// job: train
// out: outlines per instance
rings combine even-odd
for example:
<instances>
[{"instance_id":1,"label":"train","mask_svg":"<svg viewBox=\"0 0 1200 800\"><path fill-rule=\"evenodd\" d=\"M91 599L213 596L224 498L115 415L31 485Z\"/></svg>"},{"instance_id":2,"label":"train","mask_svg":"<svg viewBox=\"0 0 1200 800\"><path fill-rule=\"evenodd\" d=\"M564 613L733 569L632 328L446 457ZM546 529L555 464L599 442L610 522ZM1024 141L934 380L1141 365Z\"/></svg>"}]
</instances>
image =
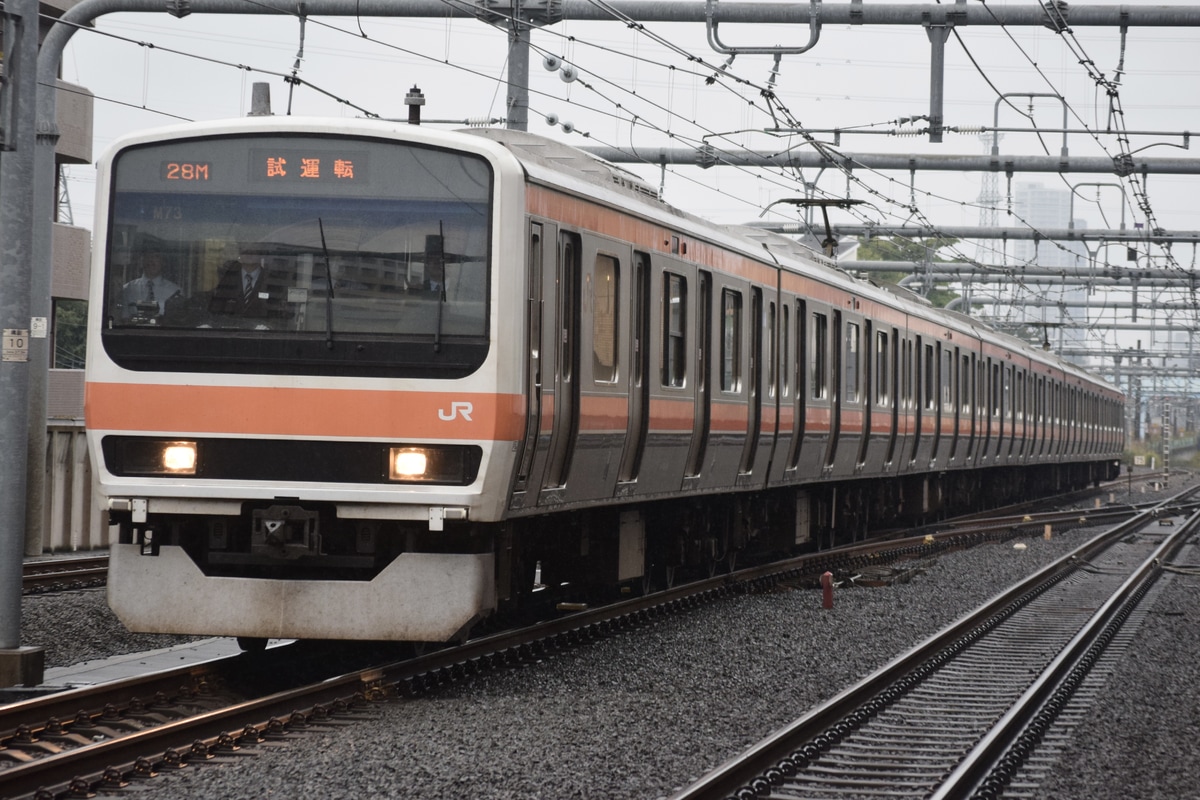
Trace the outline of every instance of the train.
<instances>
[{"instance_id":1,"label":"train","mask_svg":"<svg viewBox=\"0 0 1200 800\"><path fill-rule=\"evenodd\" d=\"M455 642L525 609L572 607L654 589L761 558L854 542L874 526L912 523L1117 477L1124 443L1122 394L1050 353L902 290L851 276L824 254L789 237L752 227L713 224L669 205L639 176L567 144L521 131L486 128L451 130L381 120L251 116L140 132L117 141L99 160L86 370L85 421L96 492L112 536L107 600L132 631L236 637L249 650L275 638Z\"/></svg>"}]
</instances>

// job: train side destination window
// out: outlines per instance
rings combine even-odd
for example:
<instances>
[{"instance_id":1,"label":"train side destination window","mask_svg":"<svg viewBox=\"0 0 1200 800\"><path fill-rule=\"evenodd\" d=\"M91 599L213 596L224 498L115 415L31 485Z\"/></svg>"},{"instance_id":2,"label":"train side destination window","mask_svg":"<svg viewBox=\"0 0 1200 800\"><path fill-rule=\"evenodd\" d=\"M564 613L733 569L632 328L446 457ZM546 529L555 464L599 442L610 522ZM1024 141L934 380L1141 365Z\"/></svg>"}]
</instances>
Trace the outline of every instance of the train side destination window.
<instances>
[{"instance_id":1,"label":"train side destination window","mask_svg":"<svg viewBox=\"0 0 1200 800\"><path fill-rule=\"evenodd\" d=\"M618 309L619 295L619 266L616 258L599 253L596 258L592 284L593 352L593 377L596 383L615 383L618 377L619 317Z\"/></svg>"},{"instance_id":2,"label":"train side destination window","mask_svg":"<svg viewBox=\"0 0 1200 800\"><path fill-rule=\"evenodd\" d=\"M687 299L687 290L685 277L671 273L664 273L664 284L662 384L669 387L681 387L685 386L687 355L686 347Z\"/></svg>"}]
</instances>

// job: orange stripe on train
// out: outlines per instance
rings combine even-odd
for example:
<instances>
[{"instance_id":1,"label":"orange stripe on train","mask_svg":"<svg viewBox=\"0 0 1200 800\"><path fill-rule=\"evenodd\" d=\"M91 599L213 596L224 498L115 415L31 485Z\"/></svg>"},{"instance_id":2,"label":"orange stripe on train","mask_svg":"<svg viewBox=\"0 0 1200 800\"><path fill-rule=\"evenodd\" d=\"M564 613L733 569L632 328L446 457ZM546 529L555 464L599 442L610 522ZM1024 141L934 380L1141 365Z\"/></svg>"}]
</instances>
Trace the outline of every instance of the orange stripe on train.
<instances>
[{"instance_id":1,"label":"orange stripe on train","mask_svg":"<svg viewBox=\"0 0 1200 800\"><path fill-rule=\"evenodd\" d=\"M85 411L88 427L99 430L278 436L446 439L476 441L517 441L522 437L525 417L523 396L506 394L411 392L313 389L286 387L239 387L90 383L86 384Z\"/></svg>"}]
</instances>

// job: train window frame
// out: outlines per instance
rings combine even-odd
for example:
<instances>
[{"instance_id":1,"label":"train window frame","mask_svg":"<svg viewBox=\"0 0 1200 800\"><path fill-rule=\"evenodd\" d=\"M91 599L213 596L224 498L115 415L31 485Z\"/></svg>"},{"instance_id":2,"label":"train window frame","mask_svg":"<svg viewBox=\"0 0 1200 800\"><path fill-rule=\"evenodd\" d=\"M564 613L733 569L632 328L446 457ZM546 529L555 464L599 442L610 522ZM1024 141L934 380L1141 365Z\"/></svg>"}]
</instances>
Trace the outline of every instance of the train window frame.
<instances>
[{"instance_id":1,"label":"train window frame","mask_svg":"<svg viewBox=\"0 0 1200 800\"><path fill-rule=\"evenodd\" d=\"M889 354L889 333L885 330L877 330L875 338L875 404L882 408L890 407Z\"/></svg>"},{"instance_id":2,"label":"train window frame","mask_svg":"<svg viewBox=\"0 0 1200 800\"><path fill-rule=\"evenodd\" d=\"M723 288L721 294L721 317L722 331L720 341L721 391L730 394L740 393L742 385L743 299L741 292L730 288Z\"/></svg>"},{"instance_id":3,"label":"train window frame","mask_svg":"<svg viewBox=\"0 0 1200 800\"><path fill-rule=\"evenodd\" d=\"M923 343L920 355L919 368L922 372L920 384L922 389L921 406L924 411L936 411L937 395L935 389L938 385L937 380L937 374L940 364L935 355L935 348L933 343Z\"/></svg>"},{"instance_id":4,"label":"train window frame","mask_svg":"<svg viewBox=\"0 0 1200 800\"><path fill-rule=\"evenodd\" d=\"M780 356L778 370L781 384L780 391L780 399L791 399L791 356L790 303L782 302L780 309Z\"/></svg>"},{"instance_id":5,"label":"train window frame","mask_svg":"<svg viewBox=\"0 0 1200 800\"><path fill-rule=\"evenodd\" d=\"M862 351L862 326L859 322L847 321L844 327L843 339L842 368L843 375L842 394L843 402L850 403L858 403L862 393L861 389L862 369L861 361Z\"/></svg>"},{"instance_id":6,"label":"train window frame","mask_svg":"<svg viewBox=\"0 0 1200 800\"><path fill-rule=\"evenodd\" d=\"M826 400L829 395L829 386L828 371L829 367L828 350L828 341L829 319L827 314L813 310L812 315L812 330L809 342L811 346L810 355L810 386L811 398L815 400Z\"/></svg>"},{"instance_id":7,"label":"train window frame","mask_svg":"<svg viewBox=\"0 0 1200 800\"><path fill-rule=\"evenodd\" d=\"M939 345L940 356L939 365L939 377L941 400L941 411L946 414L954 414L955 406L953 394L955 383L953 379L954 357L953 351L948 347Z\"/></svg>"},{"instance_id":8,"label":"train window frame","mask_svg":"<svg viewBox=\"0 0 1200 800\"><path fill-rule=\"evenodd\" d=\"M776 325L777 321L776 303L772 300L767 303L766 313L767 351L766 359L767 363L767 373L766 380L768 397L774 399L779 395L778 358L779 337Z\"/></svg>"},{"instance_id":9,"label":"train window frame","mask_svg":"<svg viewBox=\"0 0 1200 800\"><path fill-rule=\"evenodd\" d=\"M105 251L98 254L103 259L103 298L95 304L105 320L99 338L103 351L118 367L136 372L364 377L363 378L458 379L475 373L485 363L492 346L497 192L499 187L495 164L483 152L399 140L364 132L348 136L310 131L211 132L171 136L133 143L114 151L109 168ZM445 258L453 224L429 220L423 260L419 244L407 252L405 264L391 248L367 254L345 243L351 240L337 231L338 222L323 215L330 206L344 208L347 229L373 230L382 237L405 215L387 204L435 202L436 199L406 188L405 168L388 166L408 162L439 187L436 202L464 204L460 217L480 221L462 229L461 236L479 245L456 250L454 280L443 272L439 281L428 260L433 254ZM301 186L290 179L269 185L246 168L214 172L208 181L172 181L168 186L158 168L185 150L206 153L205 158L243 164L246 157L281 147L281 152L315 148L370 157L353 180L333 184L332 172ZM172 258L164 271L181 289L152 317L140 308L129 320L117 310L124 302L121 291L135 273L133 256L154 241ZM221 279L241 256L260 259L273 273L256 314L230 313L234 296L215 296ZM431 176L429 161L443 168L456 163L479 190L464 195L448 175ZM313 234L312 220L323 220L328 249ZM290 197L286 220L271 198ZM179 214L189 214L189 226L206 226L201 232L179 224ZM421 313L406 314L385 307L392 303ZM268 209L261 217L246 218L246 209ZM212 217L185 211L184 200ZM171 208L169 213L143 213L141 208ZM323 288L334 282L346 291L335 294ZM429 320L429 327L404 327L411 322ZM452 260L436 262L439 270L447 270ZM280 233L279 239L263 239L265 232ZM235 216L225 204L240 203ZM369 221L351 209L364 209ZM302 218L307 226L302 234L298 225ZM333 326L325 310L333 309Z\"/></svg>"},{"instance_id":10,"label":"train window frame","mask_svg":"<svg viewBox=\"0 0 1200 800\"><path fill-rule=\"evenodd\" d=\"M682 388L686 387L687 369L687 360L688 289L686 276L675 272L663 271L663 296L662 320L663 342L660 381L664 388Z\"/></svg>"},{"instance_id":11,"label":"train window frame","mask_svg":"<svg viewBox=\"0 0 1200 800\"><path fill-rule=\"evenodd\" d=\"M593 264L591 295L593 375L593 381L597 384L611 385L618 382L620 375L620 327L621 323L620 306L620 259L609 253L597 252ZM602 277L608 290L603 296L600 291ZM608 308L602 315L602 300L606 300Z\"/></svg>"}]
</instances>

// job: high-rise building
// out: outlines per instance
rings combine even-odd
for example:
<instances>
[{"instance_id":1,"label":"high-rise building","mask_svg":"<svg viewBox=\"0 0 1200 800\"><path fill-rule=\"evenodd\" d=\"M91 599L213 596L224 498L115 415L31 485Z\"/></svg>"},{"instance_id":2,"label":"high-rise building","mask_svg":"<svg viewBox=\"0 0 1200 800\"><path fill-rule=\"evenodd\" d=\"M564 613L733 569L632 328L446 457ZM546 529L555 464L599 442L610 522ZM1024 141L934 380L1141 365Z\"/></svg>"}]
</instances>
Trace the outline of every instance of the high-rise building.
<instances>
[{"instance_id":1,"label":"high-rise building","mask_svg":"<svg viewBox=\"0 0 1200 800\"><path fill-rule=\"evenodd\" d=\"M1023 223L1037 231L1072 228L1085 229L1087 223L1080 219L1072 220L1071 190L1065 186L1049 186L1035 182L1019 182L1013 186L1013 211ZM1044 294L1047 301L1056 301L1062 304L1035 320L1057 325L1055 329L1046 333L1054 350L1079 350L1086 344L1087 310L1080 305L1087 302L1087 288L1076 284L1064 283L1060 289L1047 288ZM1053 241L1040 239L1015 241L1012 246L1013 261L1018 272L1022 264L1041 267L1068 267L1081 271L1088 263L1089 256L1083 243L1076 241Z\"/></svg>"}]
</instances>

